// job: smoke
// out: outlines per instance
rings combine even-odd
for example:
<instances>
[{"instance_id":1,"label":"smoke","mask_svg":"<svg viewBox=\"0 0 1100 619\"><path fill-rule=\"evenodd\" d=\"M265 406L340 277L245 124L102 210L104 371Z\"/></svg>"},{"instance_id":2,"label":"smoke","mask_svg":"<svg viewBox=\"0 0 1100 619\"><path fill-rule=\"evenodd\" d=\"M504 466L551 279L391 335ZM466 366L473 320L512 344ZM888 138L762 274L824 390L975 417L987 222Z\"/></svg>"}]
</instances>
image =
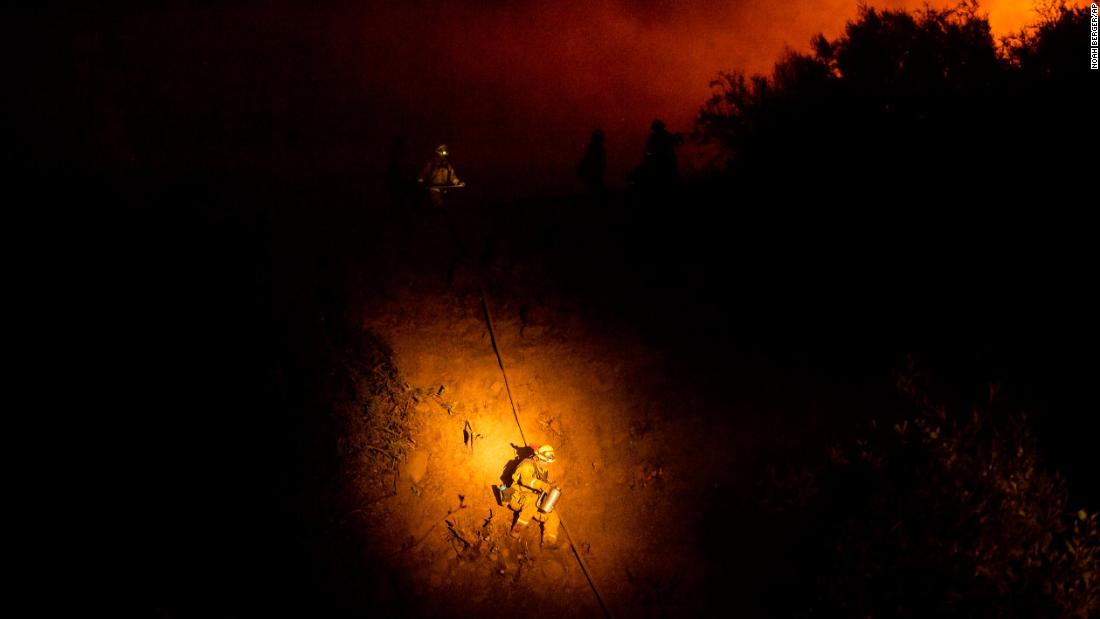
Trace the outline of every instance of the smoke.
<instances>
[{"instance_id":1,"label":"smoke","mask_svg":"<svg viewBox=\"0 0 1100 619\"><path fill-rule=\"evenodd\" d=\"M449 143L461 175L493 195L568 193L578 188L571 170L593 128L602 127L607 135L609 185L621 185L627 169L639 161L649 121L662 117L672 130L688 131L718 71L767 72L784 49L806 50L813 34L838 35L857 10L856 0L771 2L764 0L592 0L582 3L533 1L413 0L400 3L322 3L309 9L254 3L228 9L187 4L172 11L105 18L93 28L76 19L68 27L84 29L54 53L66 76L75 73L80 87L54 84L55 107L71 105L70 117L94 124L84 146L107 165L124 161L171 167L261 167L358 175L378 186L386 169L413 170L439 142ZM992 22L1002 33L1031 19L1026 0L988 0ZM917 7L922 0L878 0L875 7Z\"/></svg>"},{"instance_id":2,"label":"smoke","mask_svg":"<svg viewBox=\"0 0 1100 619\"><path fill-rule=\"evenodd\" d=\"M610 183L620 185L627 169L638 162L649 121L659 116L675 130L688 131L697 110L710 93L709 82L723 69L766 73L785 48L806 50L813 34L838 35L858 10L855 0L826 0L777 3L760 0L697 0L689 3L666 0L593 0L583 3L526 2L504 3L459 2L379 8L363 20L367 46L364 66L376 67L364 83L387 99L383 125L406 133L422 152L433 139L454 141L453 152L476 175L496 176L535 192L573 189L571 169L593 127L603 127L608 137ZM1020 8L1027 0L990 0L991 12L1000 28L1015 27L1029 15ZM874 3L880 8L922 7L917 0L887 0Z\"/></svg>"}]
</instances>

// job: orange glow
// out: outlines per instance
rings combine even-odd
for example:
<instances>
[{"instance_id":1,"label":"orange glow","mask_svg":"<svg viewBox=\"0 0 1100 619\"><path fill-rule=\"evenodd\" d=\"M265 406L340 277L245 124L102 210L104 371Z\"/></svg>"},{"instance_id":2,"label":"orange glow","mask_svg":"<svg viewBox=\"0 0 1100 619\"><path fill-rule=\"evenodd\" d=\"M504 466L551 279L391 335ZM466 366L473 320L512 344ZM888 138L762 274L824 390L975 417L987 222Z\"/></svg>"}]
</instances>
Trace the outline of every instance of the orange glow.
<instances>
[{"instance_id":1,"label":"orange glow","mask_svg":"<svg viewBox=\"0 0 1100 619\"><path fill-rule=\"evenodd\" d=\"M757 1L681 3L674 9L610 0L583 3L527 3L496 9L458 2L431 8L380 9L363 19L367 61L366 88L385 105L379 126L412 138L409 143L432 142L436 134L455 143L456 158L476 177L502 169L524 169L523 177L494 179L497 191L509 182L522 184L524 193L571 191L573 187L562 188L592 129L599 125L607 134L609 184L621 184L627 169L637 163L650 119L663 118L673 130L688 131L700 106L710 94L709 83L720 70L768 71L785 48L805 51L815 33L836 37L858 9L854 0L778 3ZM988 0L981 10L988 12L996 37L1018 29L1036 17L1028 0ZM923 0L872 2L878 8L922 8ZM954 2L935 1L933 7L948 6Z\"/></svg>"},{"instance_id":2,"label":"orange glow","mask_svg":"<svg viewBox=\"0 0 1100 619\"><path fill-rule=\"evenodd\" d=\"M71 102L71 118L95 117L86 147L99 165L202 166L244 169L271 164L290 174L306 168L350 174L377 182L392 161L390 144L404 144L398 168L419 168L441 141L450 145L459 174L470 183L464 201L572 193L582 188L572 171L594 127L605 129L609 187L622 186L627 169L639 163L649 121L661 117L673 131L686 131L710 93L709 82L721 71L768 72L785 47L806 52L815 33L836 37L857 13L856 0L827 0L778 3L761 0L594 0L584 3L451 1L442 3L413 0L402 3L319 3L315 8L204 8L189 12L153 11L102 18L103 34L82 39L58 58L84 72L79 88L56 85L53 102ZM1035 16L1029 0L987 0L984 5L997 36L1017 30ZM156 70L144 82L123 71L95 71L98 62L110 67L111 57L145 59ZM140 138L155 106L163 106L168 134L158 141ZM921 0L874 0L879 8L921 8ZM63 27L76 31L87 26L74 18ZM163 35L187 31L185 41ZM933 6L945 6L954 0L934 0Z\"/></svg>"},{"instance_id":3,"label":"orange glow","mask_svg":"<svg viewBox=\"0 0 1100 619\"><path fill-rule=\"evenodd\" d=\"M430 397L417 404L410 430L416 444L411 453L426 465L424 478L413 483L403 476L387 506L388 519L381 524L389 534L378 539L382 555L393 557L397 569L415 586L434 593L429 604L445 604L450 591L469 591L484 584L483 571L465 571L436 533L444 534L443 515L463 531L478 530L491 512L494 534L477 566L494 565L494 576L542 606L552 603L559 614L570 609L577 616L599 616L599 609L571 553L539 549L539 525L533 522L522 538L535 557L535 580L521 580L516 554L522 545L506 537L515 513L495 502L491 487L500 484L505 465L517 455L511 445L523 446L478 302L410 293L370 309L362 325L383 335L392 349L403 380L416 386L446 387L440 401ZM608 488L620 492L655 483L670 452L691 448L662 441L640 441L638 419L649 419L653 406L630 388L632 375L655 371L655 353L636 347L628 363L613 352L620 344L598 330L555 312L539 315L539 326L525 325L513 303L495 306L494 325L527 444L553 444L557 458L549 465L551 482L563 489L556 509L578 542L599 548L585 559L606 596L625 609L631 606L621 574L637 557L647 555L647 544L670 530L664 521L640 519L630 501L608 500ZM468 420L479 435L471 451L462 432ZM406 555L400 549L410 540L424 540ZM416 563L415 553L439 558L433 563ZM565 597L550 595L548 591L569 591Z\"/></svg>"}]
</instances>

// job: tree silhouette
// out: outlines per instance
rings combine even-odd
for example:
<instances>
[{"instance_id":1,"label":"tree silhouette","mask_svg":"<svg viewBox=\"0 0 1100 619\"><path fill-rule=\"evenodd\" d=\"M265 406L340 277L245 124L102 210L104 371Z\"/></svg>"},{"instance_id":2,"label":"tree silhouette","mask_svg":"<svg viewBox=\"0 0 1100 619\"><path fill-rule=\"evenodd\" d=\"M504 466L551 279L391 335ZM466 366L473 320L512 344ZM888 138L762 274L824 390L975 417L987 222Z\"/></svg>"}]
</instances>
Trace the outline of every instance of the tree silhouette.
<instances>
[{"instance_id":1,"label":"tree silhouette","mask_svg":"<svg viewBox=\"0 0 1100 619\"><path fill-rule=\"evenodd\" d=\"M997 42L974 1L951 8L902 11L863 8L837 39L815 36L809 53L785 52L769 76L721 73L697 120L697 133L725 151L728 166L713 186L726 201L770 205L783 199L836 195L850 203L877 201L887 208L902 202L913 220L938 204L961 210L1023 202L1031 214L1057 206L1095 174L1095 158L1083 133L1099 72L1088 71L1088 9L1049 4L1038 24ZM829 458L773 476L765 485L765 508L758 537L773 563L756 566L768 616L1015 617L1092 617L1100 615L1100 534L1096 515L1073 507L1064 481L1044 466L1025 416L1008 402L992 397L971 407L931 397L923 378L910 373L899 384L912 406L835 447ZM927 255L946 252L926 236L917 247ZM878 251L873 256L890 268L889 252ZM992 259L979 273L1006 268ZM750 192L778 200L742 200ZM873 294L881 294L882 280L872 281Z\"/></svg>"},{"instance_id":2,"label":"tree silhouette","mask_svg":"<svg viewBox=\"0 0 1100 619\"><path fill-rule=\"evenodd\" d=\"M964 198L1010 190L993 184L993 178L1015 173L1018 178L1058 178L1086 161L1085 142L1073 134L1069 123L1082 121L1066 111L1076 109L1092 78L1087 69L1088 14L1086 9L1052 4L1041 24L997 44L975 1L968 0L953 8L914 11L878 10L864 6L836 40L815 36L810 54L787 51L769 76L723 73L711 84L715 92L697 117L697 132L727 151L730 172L748 178L774 179L798 175L810 191L827 184L868 191L905 189L929 192L949 187L953 195Z\"/></svg>"}]
</instances>

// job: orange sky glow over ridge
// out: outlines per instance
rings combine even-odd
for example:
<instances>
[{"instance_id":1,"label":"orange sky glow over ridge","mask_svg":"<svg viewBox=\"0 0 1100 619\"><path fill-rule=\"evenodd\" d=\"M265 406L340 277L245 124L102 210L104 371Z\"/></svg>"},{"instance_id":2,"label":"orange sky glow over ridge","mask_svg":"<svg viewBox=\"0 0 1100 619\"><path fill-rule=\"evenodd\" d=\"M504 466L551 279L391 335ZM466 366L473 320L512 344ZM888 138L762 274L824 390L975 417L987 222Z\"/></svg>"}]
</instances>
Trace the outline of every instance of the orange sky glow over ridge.
<instances>
[{"instance_id":1,"label":"orange sky glow over ridge","mask_svg":"<svg viewBox=\"0 0 1100 619\"><path fill-rule=\"evenodd\" d=\"M264 3L105 14L92 33L75 36L73 45L56 49L59 64L77 80L56 85L56 105L74 104L74 118L95 117L94 130L80 132L86 151L101 169L126 169L135 162L167 171L193 166L244 170L269 167L293 174L344 174L360 178L375 191L384 191L382 177L396 160L405 175L414 175L438 143L449 143L470 200L573 193L581 188L573 170L594 127L606 131L608 185L622 188L628 170L639 162L650 120L661 117L673 131L687 132L712 91L709 85L722 71L768 73L787 48L806 53L816 33L835 39L858 11L858 0L677 0L590 0L586 2L545 2L533 0L408 0L397 4L335 1L303 6ZM1011 33L1037 18L1029 0L985 0L978 12L988 13L996 37ZM875 8L921 8L920 0L875 0ZM65 24L75 32L89 27L85 15ZM693 163L686 151L680 161L689 174Z\"/></svg>"},{"instance_id":2,"label":"orange sky glow over ridge","mask_svg":"<svg viewBox=\"0 0 1100 619\"><path fill-rule=\"evenodd\" d=\"M507 161L532 161L535 174L529 181L550 188L561 176L550 169L568 166L594 126L607 130L610 173L618 177L637 156L649 119L661 116L674 130L687 131L700 107L711 93L709 83L721 71L738 70L766 74L785 48L807 52L810 39L819 32L831 38L841 35L845 23L856 15L858 4L854 0L711 2L595 0L587 3L445 4L437 6L413 2L405 9L381 8L367 19L367 54L373 68L364 85L387 102L379 126L410 129L397 131L414 143L449 140L460 143L456 157L489 163L505 152ZM995 37L1014 32L1037 17L1029 0L985 0L978 11L988 13ZM924 2L890 0L870 3L877 8L921 8ZM545 178L539 178L537 158L547 162ZM934 2L935 7L954 3Z\"/></svg>"}]
</instances>

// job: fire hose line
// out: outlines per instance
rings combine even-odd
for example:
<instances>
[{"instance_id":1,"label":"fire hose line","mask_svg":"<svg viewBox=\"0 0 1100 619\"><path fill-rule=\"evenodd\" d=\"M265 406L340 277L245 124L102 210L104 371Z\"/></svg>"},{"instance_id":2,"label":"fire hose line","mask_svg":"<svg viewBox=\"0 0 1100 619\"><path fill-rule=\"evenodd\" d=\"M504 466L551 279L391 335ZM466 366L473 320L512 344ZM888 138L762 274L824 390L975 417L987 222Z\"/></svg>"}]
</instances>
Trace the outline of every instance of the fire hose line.
<instances>
[{"instance_id":1,"label":"fire hose line","mask_svg":"<svg viewBox=\"0 0 1100 619\"><path fill-rule=\"evenodd\" d=\"M495 332L487 298L484 288L479 281L479 291L492 346L496 356L512 411L524 445L528 445L518 414L509 383L504 362L495 336ZM604 616L608 619L613 618L602 598L586 564L574 543L573 538L559 510L559 522L569 541L570 548L595 596Z\"/></svg>"},{"instance_id":2,"label":"fire hose line","mask_svg":"<svg viewBox=\"0 0 1100 619\"><path fill-rule=\"evenodd\" d=\"M528 445L527 441L520 422L517 409L510 389L510 385L503 360L495 337L495 333L486 294L482 285L479 282L479 291L491 341L502 375L505 388L510 404L513 415L520 433L523 445Z\"/></svg>"}]
</instances>

